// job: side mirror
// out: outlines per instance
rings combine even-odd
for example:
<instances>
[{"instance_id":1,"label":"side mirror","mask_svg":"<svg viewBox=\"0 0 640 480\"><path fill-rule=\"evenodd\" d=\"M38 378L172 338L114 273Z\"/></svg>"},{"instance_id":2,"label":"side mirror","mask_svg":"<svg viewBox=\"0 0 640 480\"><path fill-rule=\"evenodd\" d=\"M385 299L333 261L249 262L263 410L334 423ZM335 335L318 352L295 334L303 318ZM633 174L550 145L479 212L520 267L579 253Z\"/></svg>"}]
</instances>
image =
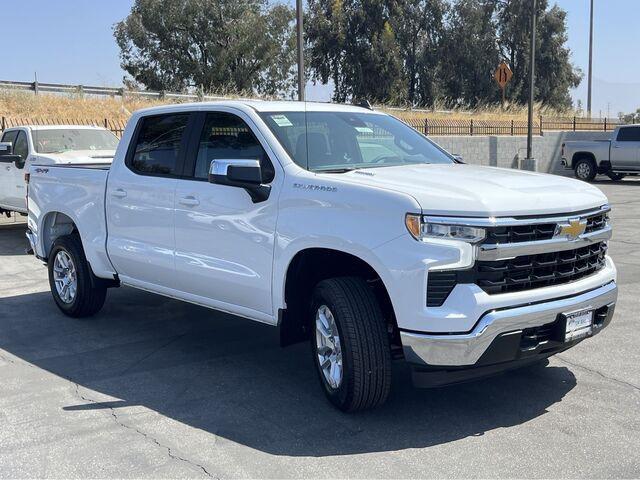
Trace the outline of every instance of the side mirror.
<instances>
[{"instance_id":1,"label":"side mirror","mask_svg":"<svg viewBox=\"0 0 640 480\"><path fill-rule=\"evenodd\" d=\"M12 155L13 153L13 147L12 142L0 142L0 156Z\"/></svg>"},{"instance_id":2,"label":"side mirror","mask_svg":"<svg viewBox=\"0 0 640 480\"><path fill-rule=\"evenodd\" d=\"M462 155L458 154L452 154L452 155L456 162L464 164L465 163L463 159Z\"/></svg>"},{"instance_id":3,"label":"side mirror","mask_svg":"<svg viewBox=\"0 0 640 480\"><path fill-rule=\"evenodd\" d=\"M19 165L23 162L22 157L13 154L13 147L11 142L0 142L0 163L15 163L18 168L22 168Z\"/></svg>"},{"instance_id":4,"label":"side mirror","mask_svg":"<svg viewBox=\"0 0 640 480\"><path fill-rule=\"evenodd\" d=\"M217 159L212 161L211 160L208 178L210 183L242 188L246 190L254 203L262 202L269 197L270 189L270 185L262 185L262 172L259 160L243 159Z\"/></svg>"}]
</instances>

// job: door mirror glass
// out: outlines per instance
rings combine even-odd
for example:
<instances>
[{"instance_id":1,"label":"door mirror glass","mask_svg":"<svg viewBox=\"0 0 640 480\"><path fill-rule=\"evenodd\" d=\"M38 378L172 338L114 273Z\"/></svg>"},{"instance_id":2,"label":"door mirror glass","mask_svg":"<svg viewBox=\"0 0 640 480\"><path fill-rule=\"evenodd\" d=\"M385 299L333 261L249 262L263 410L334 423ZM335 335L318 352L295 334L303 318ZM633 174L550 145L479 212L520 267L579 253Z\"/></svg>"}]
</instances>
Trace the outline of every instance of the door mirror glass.
<instances>
[{"instance_id":1,"label":"door mirror glass","mask_svg":"<svg viewBox=\"0 0 640 480\"><path fill-rule=\"evenodd\" d=\"M13 154L13 147L12 142L0 142L0 163L15 163L18 168L22 168L18 165L22 162L22 158L18 155Z\"/></svg>"},{"instance_id":2,"label":"door mirror glass","mask_svg":"<svg viewBox=\"0 0 640 480\"><path fill-rule=\"evenodd\" d=\"M262 184L262 171L259 160L241 159L216 159L211 161L208 178L209 182L215 184L244 188L250 195L254 203L268 199L270 187Z\"/></svg>"},{"instance_id":3,"label":"door mirror glass","mask_svg":"<svg viewBox=\"0 0 640 480\"><path fill-rule=\"evenodd\" d=\"M13 146L12 142L0 142L0 156L13 155Z\"/></svg>"}]
</instances>

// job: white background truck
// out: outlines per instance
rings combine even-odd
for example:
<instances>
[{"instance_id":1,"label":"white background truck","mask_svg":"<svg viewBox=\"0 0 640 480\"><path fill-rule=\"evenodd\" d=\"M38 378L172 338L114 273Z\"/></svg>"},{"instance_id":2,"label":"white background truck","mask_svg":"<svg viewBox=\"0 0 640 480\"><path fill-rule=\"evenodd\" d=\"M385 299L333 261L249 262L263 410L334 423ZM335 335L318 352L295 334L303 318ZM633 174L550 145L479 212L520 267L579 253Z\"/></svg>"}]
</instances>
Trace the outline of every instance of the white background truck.
<instances>
[{"instance_id":1,"label":"white background truck","mask_svg":"<svg viewBox=\"0 0 640 480\"><path fill-rule=\"evenodd\" d=\"M605 174L613 180L620 180L628 175L640 175L640 125L625 125L617 127L612 133L611 140L577 141L569 141L562 144L562 162L565 167L573 169L577 178L587 181L593 180L597 174Z\"/></svg>"},{"instance_id":2,"label":"white background truck","mask_svg":"<svg viewBox=\"0 0 640 480\"><path fill-rule=\"evenodd\" d=\"M119 140L111 131L100 127L64 125L52 126L21 126L9 128L3 131L0 141L0 213L17 212L27 214L25 172L29 171L30 165L36 163L40 165L52 164L87 163L103 162L107 159L112 159Z\"/></svg>"},{"instance_id":3,"label":"white background truck","mask_svg":"<svg viewBox=\"0 0 640 480\"><path fill-rule=\"evenodd\" d=\"M602 330L611 321L617 296L616 269L606 253L610 231L607 200L598 189L580 181L557 176L464 165L423 136L391 116L358 107L309 103L236 101L159 107L136 112L129 122L111 165L32 165L29 189L28 236L36 256L47 262L52 296L63 313L80 318L100 311L108 288L124 284L279 327L283 346L308 339L323 390L336 407L350 412L373 407L385 401L391 385L392 361L403 359L413 365L414 381L423 386L452 383L543 360Z\"/></svg>"}]
</instances>

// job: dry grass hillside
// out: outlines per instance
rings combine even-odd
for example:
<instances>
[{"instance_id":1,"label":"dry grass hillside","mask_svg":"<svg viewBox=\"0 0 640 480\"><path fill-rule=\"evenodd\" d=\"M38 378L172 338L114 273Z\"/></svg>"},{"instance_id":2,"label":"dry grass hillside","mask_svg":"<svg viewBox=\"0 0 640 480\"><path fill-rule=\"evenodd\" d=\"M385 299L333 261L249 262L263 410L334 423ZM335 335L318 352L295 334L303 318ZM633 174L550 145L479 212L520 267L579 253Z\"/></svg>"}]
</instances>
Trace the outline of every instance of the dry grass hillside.
<instances>
[{"instance_id":1,"label":"dry grass hillside","mask_svg":"<svg viewBox=\"0 0 640 480\"><path fill-rule=\"evenodd\" d=\"M138 109L151 106L165 104L172 100L158 100L131 96L103 98L75 95L40 94L36 96L31 92L6 90L0 92L0 116L29 119L63 119L67 120L94 119L126 120L132 112ZM408 120L427 118L437 120L478 120L495 121L526 120L527 108L519 105L511 105L503 109L495 106L478 109L473 111L459 110L411 110L383 106L378 108ZM536 115L553 116L572 116L574 112L559 112L536 106Z\"/></svg>"}]
</instances>

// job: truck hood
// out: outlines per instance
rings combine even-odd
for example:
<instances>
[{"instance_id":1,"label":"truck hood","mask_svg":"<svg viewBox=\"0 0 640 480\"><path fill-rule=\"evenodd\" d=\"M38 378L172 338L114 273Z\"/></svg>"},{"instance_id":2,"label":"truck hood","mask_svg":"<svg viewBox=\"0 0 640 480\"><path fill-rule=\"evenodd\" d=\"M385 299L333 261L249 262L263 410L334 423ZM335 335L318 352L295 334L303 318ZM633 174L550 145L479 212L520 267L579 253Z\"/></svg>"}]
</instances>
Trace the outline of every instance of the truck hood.
<instances>
[{"instance_id":1,"label":"truck hood","mask_svg":"<svg viewBox=\"0 0 640 480\"><path fill-rule=\"evenodd\" d=\"M414 197L426 214L465 216L511 216L568 213L598 207L608 202L601 190L584 182L559 176L517 170L459 164L445 165L416 165L356 170L343 174L351 181L376 187L398 191Z\"/></svg>"},{"instance_id":2,"label":"truck hood","mask_svg":"<svg viewBox=\"0 0 640 480\"><path fill-rule=\"evenodd\" d=\"M76 150L56 153L37 154L33 159L32 163L37 164L79 164L102 163L110 162L113 158L115 154L115 150Z\"/></svg>"}]
</instances>

